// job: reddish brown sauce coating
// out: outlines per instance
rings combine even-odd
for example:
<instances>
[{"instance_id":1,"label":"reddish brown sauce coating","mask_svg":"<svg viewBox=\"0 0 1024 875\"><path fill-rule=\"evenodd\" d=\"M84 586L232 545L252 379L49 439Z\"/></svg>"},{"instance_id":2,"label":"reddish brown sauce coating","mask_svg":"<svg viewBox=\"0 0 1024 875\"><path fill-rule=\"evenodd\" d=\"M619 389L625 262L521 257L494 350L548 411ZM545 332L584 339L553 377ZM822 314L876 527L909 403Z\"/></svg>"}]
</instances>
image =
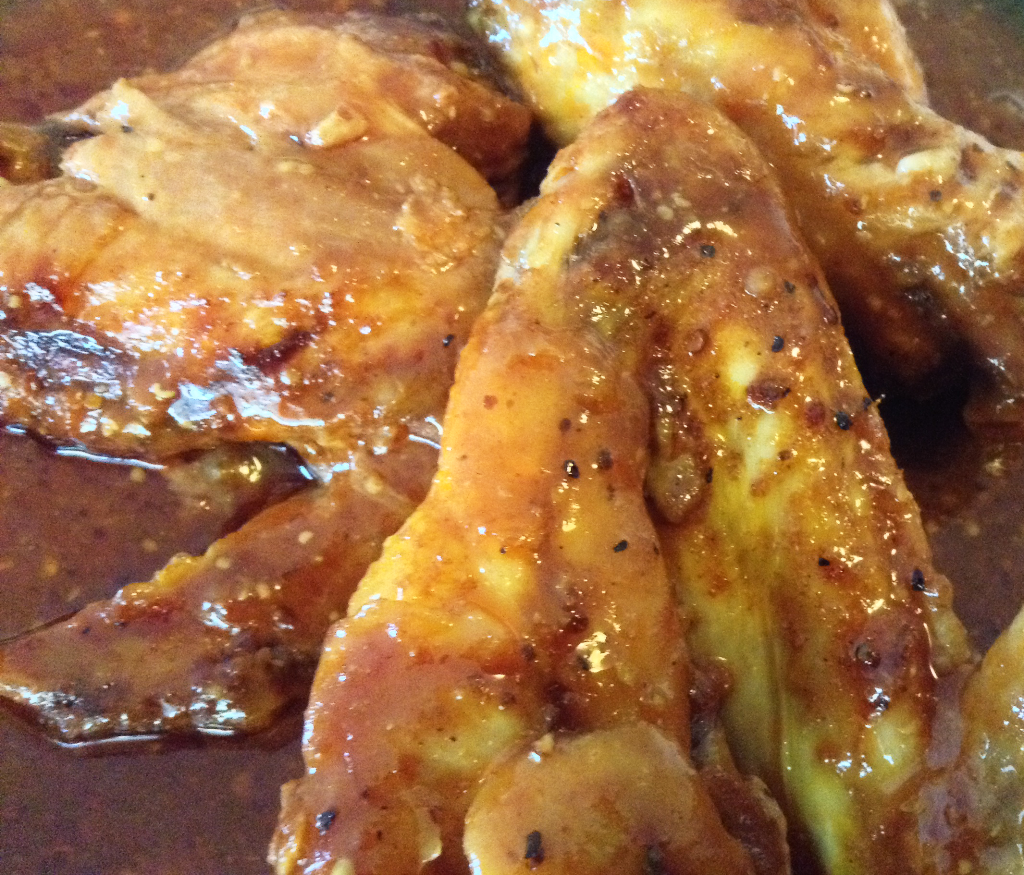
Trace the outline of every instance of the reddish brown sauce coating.
<instances>
[{"instance_id":1,"label":"reddish brown sauce coating","mask_svg":"<svg viewBox=\"0 0 1024 875\"><path fill-rule=\"evenodd\" d=\"M125 755L92 757L60 750L0 711L0 864L7 875L146 872L150 875L221 873L263 875L265 850L277 812L279 785L300 773L296 719L265 744L221 745L156 753L142 743ZM67 613L129 581L146 578L178 550L196 552L269 497L262 493L234 493L228 498L198 471L190 473L191 491L172 490L160 473L54 457L25 437L0 435L0 632L4 637ZM46 113L73 106L120 75L170 67L225 30L243 11L268 5L264 0L187 0L161 4L137 0L0 0L0 119L34 121ZM951 416L902 416L897 424L896 448L928 521L938 566L955 582L958 610L981 646L986 646L1015 613L1024 596L1024 516L1018 500L1024 481L1019 453L970 440ZM931 99L937 108L1006 146L1024 147L1024 25L988 5L964 0L904 0L899 4L928 73ZM330 11L352 5L341 0L293 0L283 5ZM424 0L419 5L451 15L459 4L453 0Z\"/></svg>"}]
</instances>

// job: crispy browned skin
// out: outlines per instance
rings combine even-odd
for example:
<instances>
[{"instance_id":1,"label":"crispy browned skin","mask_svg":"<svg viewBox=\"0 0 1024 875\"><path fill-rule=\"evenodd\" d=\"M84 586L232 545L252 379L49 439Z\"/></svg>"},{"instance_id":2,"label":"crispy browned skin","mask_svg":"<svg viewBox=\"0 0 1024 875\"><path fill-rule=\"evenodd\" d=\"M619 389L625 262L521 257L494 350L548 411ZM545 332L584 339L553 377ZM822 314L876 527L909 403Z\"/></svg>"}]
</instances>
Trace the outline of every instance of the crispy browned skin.
<instances>
[{"instance_id":1,"label":"crispy browned skin","mask_svg":"<svg viewBox=\"0 0 1024 875\"><path fill-rule=\"evenodd\" d=\"M752 864L724 834L685 754L687 704L681 633L657 540L644 503L653 413L662 410L659 391L697 352L686 309L730 313L745 297L742 274L718 285L717 261L701 254L716 232L685 233L693 222L738 218L770 232L787 217L752 148L717 114L679 96L644 93L622 99L554 162L537 202L509 239L494 296L464 352L448 409L439 471L427 499L389 542L353 597L348 617L329 636L311 696L305 739L306 777L285 789L282 816L271 854L278 872L464 872L462 824L470 811L465 846L475 873L496 873L526 867L527 835L541 831L545 866L559 872L746 872ZM797 249L800 313L811 332L821 323L822 302L808 289L805 256ZM532 790L548 771L559 784L591 757L601 764L545 801ZM572 796L580 803L571 811L559 810L558 801ZM674 784L676 802L656 802ZM628 769L656 783L627 781ZM602 847L591 840L604 828L610 830ZM838 345L839 327L824 327ZM709 139L709 124L726 132Z\"/></svg>"},{"instance_id":2,"label":"crispy browned skin","mask_svg":"<svg viewBox=\"0 0 1024 875\"><path fill-rule=\"evenodd\" d=\"M155 458L231 440L273 440L293 445L331 483L259 518L202 557L175 560L150 583L134 585L73 619L7 644L0 655L0 694L29 708L65 742L150 732L259 730L306 689L322 638L381 544L425 493L436 462L441 419L459 350L490 289L501 237L499 204L490 186L447 142L496 178L507 175L523 152L527 113L467 75L453 38L421 23L357 16L330 27L275 13L253 20L175 73L115 85L64 120L97 134L70 149L56 181L0 189L0 416L60 440L82 442L95 451Z\"/></svg>"},{"instance_id":3,"label":"crispy browned skin","mask_svg":"<svg viewBox=\"0 0 1024 875\"><path fill-rule=\"evenodd\" d=\"M997 382L1004 401L1024 394L1024 318L1020 303L1024 280L1024 162L1018 153L1000 149L936 115L820 21L803 0L631 0L621 3L574 0L475 0L478 21L527 97L559 142L569 141L588 118L623 91L637 84L680 89L717 105L753 138L777 171L813 251L824 267L849 327L873 354L875 365L888 379L920 387L964 347L973 363ZM995 415L1014 418L1013 404Z\"/></svg>"}]
</instances>

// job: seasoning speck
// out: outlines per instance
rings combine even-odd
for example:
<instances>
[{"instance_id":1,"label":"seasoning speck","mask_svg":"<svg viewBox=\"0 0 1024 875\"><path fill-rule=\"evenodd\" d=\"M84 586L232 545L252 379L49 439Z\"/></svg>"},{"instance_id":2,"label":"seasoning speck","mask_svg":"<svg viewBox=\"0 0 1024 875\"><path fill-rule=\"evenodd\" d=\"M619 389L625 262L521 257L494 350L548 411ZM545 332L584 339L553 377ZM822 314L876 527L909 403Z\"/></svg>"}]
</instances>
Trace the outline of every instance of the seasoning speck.
<instances>
[{"instance_id":1,"label":"seasoning speck","mask_svg":"<svg viewBox=\"0 0 1024 875\"><path fill-rule=\"evenodd\" d=\"M842 411L840 411L835 414L835 421L837 426L842 430L848 430L852 424L852 419L850 415Z\"/></svg>"},{"instance_id":2,"label":"seasoning speck","mask_svg":"<svg viewBox=\"0 0 1024 875\"><path fill-rule=\"evenodd\" d=\"M565 473L571 478L578 479L580 475L580 470L576 462L572 460L566 460L563 465Z\"/></svg>"},{"instance_id":3,"label":"seasoning speck","mask_svg":"<svg viewBox=\"0 0 1024 875\"><path fill-rule=\"evenodd\" d=\"M646 848L643 864L643 875L665 875L666 871L664 856L660 848L655 845L651 845Z\"/></svg>"},{"instance_id":4,"label":"seasoning speck","mask_svg":"<svg viewBox=\"0 0 1024 875\"><path fill-rule=\"evenodd\" d=\"M784 338L780 336L774 336L771 346L771 351L776 353L781 351L784 347L785 343Z\"/></svg>"},{"instance_id":5,"label":"seasoning speck","mask_svg":"<svg viewBox=\"0 0 1024 875\"><path fill-rule=\"evenodd\" d=\"M926 584L923 572L920 569L916 568L912 571L911 580L911 586L914 591L921 592L926 589Z\"/></svg>"},{"instance_id":6,"label":"seasoning speck","mask_svg":"<svg viewBox=\"0 0 1024 875\"><path fill-rule=\"evenodd\" d=\"M337 816L337 811L333 809L328 809L317 814L315 818L315 824L316 828L321 835L325 835L333 824Z\"/></svg>"},{"instance_id":7,"label":"seasoning speck","mask_svg":"<svg viewBox=\"0 0 1024 875\"><path fill-rule=\"evenodd\" d=\"M625 551L629 546L627 540L623 539L613 546L613 552L618 553Z\"/></svg>"},{"instance_id":8,"label":"seasoning speck","mask_svg":"<svg viewBox=\"0 0 1024 875\"><path fill-rule=\"evenodd\" d=\"M526 840L525 859L531 862L531 868L535 868L543 862L545 857L542 841L542 837L540 832L535 830L527 835Z\"/></svg>"}]
</instances>

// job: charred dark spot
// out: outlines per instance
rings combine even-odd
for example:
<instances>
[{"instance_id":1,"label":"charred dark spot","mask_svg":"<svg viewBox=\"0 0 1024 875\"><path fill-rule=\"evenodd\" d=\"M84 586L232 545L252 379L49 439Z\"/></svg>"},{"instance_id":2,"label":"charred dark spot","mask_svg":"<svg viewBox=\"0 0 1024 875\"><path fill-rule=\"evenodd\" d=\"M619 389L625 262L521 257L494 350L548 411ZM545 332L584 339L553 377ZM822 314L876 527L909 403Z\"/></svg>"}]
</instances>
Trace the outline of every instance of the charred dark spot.
<instances>
[{"instance_id":1,"label":"charred dark spot","mask_svg":"<svg viewBox=\"0 0 1024 875\"><path fill-rule=\"evenodd\" d=\"M625 551L629 545L627 540L623 539L616 543L613 548L613 552L618 553Z\"/></svg>"},{"instance_id":2,"label":"charred dark spot","mask_svg":"<svg viewBox=\"0 0 1024 875\"><path fill-rule=\"evenodd\" d=\"M924 574L918 567L912 570L911 579L911 587L914 592L923 592L926 588L926 582Z\"/></svg>"},{"instance_id":3,"label":"charred dark spot","mask_svg":"<svg viewBox=\"0 0 1024 875\"><path fill-rule=\"evenodd\" d=\"M134 128L127 124L122 124L121 129L122 133L126 134L130 134L134 132Z\"/></svg>"},{"instance_id":4,"label":"charred dark spot","mask_svg":"<svg viewBox=\"0 0 1024 875\"><path fill-rule=\"evenodd\" d=\"M609 470L613 467L613 460L611 452L607 449L603 449L598 452L597 459L597 464L599 469L604 471Z\"/></svg>"},{"instance_id":5,"label":"charred dark spot","mask_svg":"<svg viewBox=\"0 0 1024 875\"><path fill-rule=\"evenodd\" d=\"M890 705L890 697L882 690L876 689L871 695L868 700L870 705L879 713L886 711Z\"/></svg>"},{"instance_id":6,"label":"charred dark spot","mask_svg":"<svg viewBox=\"0 0 1024 875\"><path fill-rule=\"evenodd\" d=\"M749 386L747 392L748 403L755 408L767 411L774 410L777 404L791 392L790 388L768 381L764 381Z\"/></svg>"},{"instance_id":7,"label":"charred dark spot","mask_svg":"<svg viewBox=\"0 0 1024 875\"><path fill-rule=\"evenodd\" d=\"M623 207L631 207L635 205L636 201L636 191L633 183L631 179L622 173L616 173L613 178L612 183L612 192L616 205Z\"/></svg>"},{"instance_id":8,"label":"charred dark spot","mask_svg":"<svg viewBox=\"0 0 1024 875\"><path fill-rule=\"evenodd\" d=\"M713 480L714 471L713 467L708 467L705 473L705 481L707 484L711 484Z\"/></svg>"},{"instance_id":9,"label":"charred dark spot","mask_svg":"<svg viewBox=\"0 0 1024 875\"><path fill-rule=\"evenodd\" d=\"M845 431L850 429L852 424L852 417L847 413L843 411L840 411L835 414L835 420L836 424L840 429Z\"/></svg>"},{"instance_id":10,"label":"charred dark spot","mask_svg":"<svg viewBox=\"0 0 1024 875\"><path fill-rule=\"evenodd\" d=\"M942 193L940 189L934 189L929 192L929 197L932 202L938 202L942 200Z\"/></svg>"},{"instance_id":11,"label":"charred dark spot","mask_svg":"<svg viewBox=\"0 0 1024 875\"><path fill-rule=\"evenodd\" d=\"M703 244L700 248L700 253L703 258L714 258L716 254L716 247L712 244Z\"/></svg>"},{"instance_id":12,"label":"charred dark spot","mask_svg":"<svg viewBox=\"0 0 1024 875\"><path fill-rule=\"evenodd\" d=\"M287 336L272 345L256 351L246 353L242 355L242 360L246 365L254 367L261 371L273 370L292 357L311 342L313 338L312 333L307 331L298 331Z\"/></svg>"},{"instance_id":13,"label":"charred dark spot","mask_svg":"<svg viewBox=\"0 0 1024 875\"><path fill-rule=\"evenodd\" d=\"M521 652L523 657L526 662L531 663L536 660L536 649L532 643L524 643L521 648Z\"/></svg>"},{"instance_id":14,"label":"charred dark spot","mask_svg":"<svg viewBox=\"0 0 1024 875\"><path fill-rule=\"evenodd\" d=\"M452 344L455 339L455 334L448 334L443 338L442 342L443 346L447 348Z\"/></svg>"},{"instance_id":15,"label":"charred dark spot","mask_svg":"<svg viewBox=\"0 0 1024 875\"><path fill-rule=\"evenodd\" d=\"M820 557L818 560L818 567L829 567L831 564L830 560L824 557Z\"/></svg>"},{"instance_id":16,"label":"charred dark spot","mask_svg":"<svg viewBox=\"0 0 1024 875\"><path fill-rule=\"evenodd\" d=\"M783 284L785 291L790 294L794 293L796 289L796 285L792 282L786 279Z\"/></svg>"},{"instance_id":17,"label":"charred dark spot","mask_svg":"<svg viewBox=\"0 0 1024 875\"><path fill-rule=\"evenodd\" d=\"M826 408L820 401L813 401L806 405L805 414L805 420L809 427L819 427L825 422L828 413Z\"/></svg>"},{"instance_id":18,"label":"charred dark spot","mask_svg":"<svg viewBox=\"0 0 1024 875\"><path fill-rule=\"evenodd\" d=\"M977 144L971 144L961 150L961 154L958 166L958 174L961 181L967 184L971 184L977 181L979 173L979 157L983 152Z\"/></svg>"},{"instance_id":19,"label":"charred dark spot","mask_svg":"<svg viewBox=\"0 0 1024 875\"><path fill-rule=\"evenodd\" d=\"M568 432L571 428L572 424L570 418L563 418L559 424L559 428L560 432L564 433Z\"/></svg>"},{"instance_id":20,"label":"charred dark spot","mask_svg":"<svg viewBox=\"0 0 1024 875\"><path fill-rule=\"evenodd\" d=\"M774 336L772 342L771 347L771 351L775 353L780 352L784 348L785 342L784 338L780 336Z\"/></svg>"},{"instance_id":21,"label":"charred dark spot","mask_svg":"<svg viewBox=\"0 0 1024 875\"><path fill-rule=\"evenodd\" d=\"M567 476L573 479L578 479L580 476L580 468L574 460L566 460L563 464L564 471Z\"/></svg>"}]
</instances>

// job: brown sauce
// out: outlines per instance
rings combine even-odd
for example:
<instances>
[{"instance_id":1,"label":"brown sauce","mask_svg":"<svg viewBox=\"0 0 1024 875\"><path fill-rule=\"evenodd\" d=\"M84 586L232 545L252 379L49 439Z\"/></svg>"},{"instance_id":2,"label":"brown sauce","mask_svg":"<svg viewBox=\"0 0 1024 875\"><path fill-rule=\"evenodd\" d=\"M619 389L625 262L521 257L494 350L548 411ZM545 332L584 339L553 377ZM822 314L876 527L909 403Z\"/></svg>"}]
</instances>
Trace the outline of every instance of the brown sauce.
<instances>
[{"instance_id":1,"label":"brown sauce","mask_svg":"<svg viewBox=\"0 0 1024 875\"><path fill-rule=\"evenodd\" d=\"M300 774L298 714L269 739L171 748L141 741L128 750L61 751L5 711L0 711L0 869L7 875L266 875L265 848L275 822L280 784ZM0 433L0 636L8 636L64 615L130 581L147 578L177 551L195 552L297 482L287 461L276 466L279 476L252 492L237 491L200 463L168 477L158 471L58 457L27 437ZM0 0L0 120L36 121L46 113L72 106L119 76L169 68L224 31L243 12L271 5L264 0L192 0L157 4L149 0ZM1024 466L1018 449L978 443L966 433L953 410L909 413L892 401L882 406L894 426L897 455L923 508L939 565L956 583L958 609L980 646L987 646L1024 600ZM1024 147L1024 16L1014 17L1010 0L903 0L899 4L928 72L932 101L940 111L1008 146ZM342 0L295 0L293 7L330 10L349 5ZM452 15L457 0L435 0L421 4Z\"/></svg>"}]
</instances>

